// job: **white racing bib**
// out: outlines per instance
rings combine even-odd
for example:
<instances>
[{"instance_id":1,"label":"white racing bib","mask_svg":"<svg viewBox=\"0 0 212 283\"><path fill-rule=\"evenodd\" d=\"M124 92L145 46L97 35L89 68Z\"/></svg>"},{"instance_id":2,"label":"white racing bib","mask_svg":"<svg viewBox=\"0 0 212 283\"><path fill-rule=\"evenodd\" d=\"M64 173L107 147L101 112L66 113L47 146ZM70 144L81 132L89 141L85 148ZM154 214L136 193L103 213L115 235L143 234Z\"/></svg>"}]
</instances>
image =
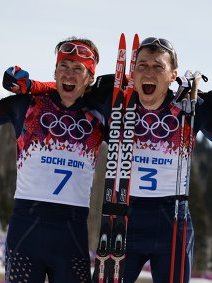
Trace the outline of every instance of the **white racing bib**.
<instances>
[{"instance_id":1,"label":"white racing bib","mask_svg":"<svg viewBox=\"0 0 212 283\"><path fill-rule=\"evenodd\" d=\"M182 111L177 105L171 104L166 107L158 110L147 110L140 106L137 107L137 115L135 129L135 133L132 165L130 185L130 195L138 197L161 197L175 195L176 193L178 165L179 154L182 161L182 168L180 182L180 189L179 194L185 194L185 191L187 179L187 166L188 152L192 151L189 147L190 124L187 120L185 121L183 143L182 140ZM119 168L120 166L120 157L119 159Z\"/></svg>"},{"instance_id":2,"label":"white racing bib","mask_svg":"<svg viewBox=\"0 0 212 283\"><path fill-rule=\"evenodd\" d=\"M178 154L163 154L162 151L155 151L147 149L141 151L136 148L135 147L134 152L132 167L131 184L131 190L130 194L133 196L144 197L161 197L168 196L176 194L176 184L177 176L178 158ZM186 176L186 161L187 160L183 159L183 169L181 173L181 189L180 194L185 194Z\"/></svg>"},{"instance_id":3,"label":"white racing bib","mask_svg":"<svg viewBox=\"0 0 212 283\"><path fill-rule=\"evenodd\" d=\"M97 153L103 138L103 126L100 120L90 112L82 109L72 111L67 109L61 109L51 101L50 96L34 97L34 101L27 111L22 133L17 140L17 186L15 194L15 198L44 201L79 206L88 207L90 199L90 191L93 179L93 176Z\"/></svg>"},{"instance_id":4,"label":"white racing bib","mask_svg":"<svg viewBox=\"0 0 212 283\"><path fill-rule=\"evenodd\" d=\"M80 206L89 206L90 190L92 183L93 173L94 169L91 163L88 159L81 157L76 153L65 150L55 150L50 152L43 150L39 151L31 151L31 157L25 160L22 167L18 169L17 178L17 189L15 194L15 198L28 199L43 201L66 204Z\"/></svg>"}]
</instances>

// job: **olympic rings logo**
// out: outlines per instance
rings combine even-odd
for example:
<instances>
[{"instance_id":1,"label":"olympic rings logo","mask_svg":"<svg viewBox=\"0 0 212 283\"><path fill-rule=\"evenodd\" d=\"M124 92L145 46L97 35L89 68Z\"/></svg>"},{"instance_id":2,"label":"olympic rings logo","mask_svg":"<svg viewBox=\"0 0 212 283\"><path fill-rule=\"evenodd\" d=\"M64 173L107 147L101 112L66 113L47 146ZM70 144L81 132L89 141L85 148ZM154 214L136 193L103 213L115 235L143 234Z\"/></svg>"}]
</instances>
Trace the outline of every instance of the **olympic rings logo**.
<instances>
[{"instance_id":1,"label":"olympic rings logo","mask_svg":"<svg viewBox=\"0 0 212 283\"><path fill-rule=\"evenodd\" d=\"M159 138L166 138L170 133L175 131L177 130L179 126L179 122L178 118L170 114L169 114L165 116L160 120L160 118L154 113L147 113L143 116L141 117L137 112L136 126L140 126L136 129L135 130L135 134L138 136L143 136L147 134L147 133L151 133L154 137ZM143 132L142 130L143 127Z\"/></svg>"},{"instance_id":2,"label":"olympic rings logo","mask_svg":"<svg viewBox=\"0 0 212 283\"><path fill-rule=\"evenodd\" d=\"M88 120L84 119L81 119L76 122L73 117L72 117L68 115L64 115L58 119L58 118L55 114L48 112L49 113L45 113L41 116L40 121L42 126L48 129L51 134L57 137L60 137L68 133L71 138L78 140L82 139L86 136L84 135L89 135L93 130L93 128L91 124Z\"/></svg>"}]
</instances>

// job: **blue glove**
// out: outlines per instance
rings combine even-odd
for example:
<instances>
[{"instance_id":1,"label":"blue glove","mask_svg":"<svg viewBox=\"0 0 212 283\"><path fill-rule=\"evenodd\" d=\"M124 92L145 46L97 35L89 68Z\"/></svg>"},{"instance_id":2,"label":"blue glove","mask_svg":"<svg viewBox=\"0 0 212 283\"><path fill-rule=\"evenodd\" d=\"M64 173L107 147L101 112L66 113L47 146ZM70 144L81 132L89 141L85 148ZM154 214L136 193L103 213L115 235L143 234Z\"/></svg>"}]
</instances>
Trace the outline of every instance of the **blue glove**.
<instances>
[{"instance_id":1,"label":"blue glove","mask_svg":"<svg viewBox=\"0 0 212 283\"><path fill-rule=\"evenodd\" d=\"M3 79L3 83L2 84L4 88L11 92L13 92L19 94L21 93L24 94L30 91L31 86L31 82L29 78L29 74L28 72L23 70L18 66L14 66L7 69L4 73Z\"/></svg>"}]
</instances>

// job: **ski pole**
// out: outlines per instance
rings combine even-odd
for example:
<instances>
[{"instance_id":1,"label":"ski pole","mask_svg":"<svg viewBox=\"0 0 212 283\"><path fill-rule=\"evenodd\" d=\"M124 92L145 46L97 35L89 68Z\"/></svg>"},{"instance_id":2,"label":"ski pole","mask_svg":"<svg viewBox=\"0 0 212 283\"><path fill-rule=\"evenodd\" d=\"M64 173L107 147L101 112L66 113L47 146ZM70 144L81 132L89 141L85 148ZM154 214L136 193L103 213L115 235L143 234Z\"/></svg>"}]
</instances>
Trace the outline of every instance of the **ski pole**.
<instances>
[{"instance_id":1,"label":"ski pole","mask_svg":"<svg viewBox=\"0 0 212 283\"><path fill-rule=\"evenodd\" d=\"M176 188L175 209L173 225L172 234L172 240L171 257L170 272L169 283L173 283L175 266L176 243L177 237L178 214L179 206L179 202L180 190L181 182L182 162L183 149L184 141L184 137L185 119L187 102L187 98L185 97L184 97L181 103L182 103L182 116L181 127L180 142L178 159L177 174Z\"/></svg>"},{"instance_id":2,"label":"ski pole","mask_svg":"<svg viewBox=\"0 0 212 283\"><path fill-rule=\"evenodd\" d=\"M180 141L178 157L177 174L176 186L175 203L175 208L173 224L172 233L172 242L171 253L170 268L169 283L173 283L175 266L175 261L177 233L178 218L179 202L180 191L181 183L182 161L183 156L184 138L185 121L187 102L187 94L188 92L191 88L191 84L190 82L193 77L191 71L186 71L185 75L183 77L179 77L175 80L179 83L179 87L177 92L175 96L175 101L181 103L182 111L181 130L180 137Z\"/></svg>"},{"instance_id":3,"label":"ski pole","mask_svg":"<svg viewBox=\"0 0 212 283\"><path fill-rule=\"evenodd\" d=\"M188 147L187 166L187 172L186 183L185 196L184 213L183 220L182 241L181 259L180 270L180 283L184 283L185 263L186 247L187 233L187 229L188 221L187 223L188 211L188 202L189 192L190 180L191 164L191 160L194 141L194 137L193 132L194 128L195 112L195 108L197 100L198 85L202 76L199 72L195 72L191 90L190 95L191 110L190 115L190 126L189 143Z\"/></svg>"},{"instance_id":4,"label":"ski pole","mask_svg":"<svg viewBox=\"0 0 212 283\"><path fill-rule=\"evenodd\" d=\"M181 182L182 163L183 153L184 139L185 121L186 111L188 99L187 94L191 87L190 81L195 79L198 80L192 86L193 90L192 95L192 99L190 96L192 107L191 105L192 112L193 117L191 123L191 131L189 137L189 145L190 151L192 151L193 143L193 131L195 111L196 99L194 95L195 91L197 92L197 84L202 76L204 81L208 80L206 76L202 75L197 71L194 76L190 71L187 71L184 77L178 78L177 80L180 85L178 92L175 99L178 103L181 99L182 108L182 112L181 133L179 150L178 161L177 174L176 189L175 210L173 226L172 243L171 261L169 282L172 283L174 282L175 259L176 249L177 235L178 217L179 205L179 201ZM190 177L191 157L191 153L187 161L187 175L189 179L186 180L189 181ZM188 189L185 193L185 214L187 219L188 209ZM184 228L184 237L183 241L187 242L186 240L187 223L183 224ZM185 253L181 258L182 260L180 266L184 267L185 259ZM182 251L185 246L185 242L182 246ZM181 273L180 277L185 277Z\"/></svg>"}]
</instances>

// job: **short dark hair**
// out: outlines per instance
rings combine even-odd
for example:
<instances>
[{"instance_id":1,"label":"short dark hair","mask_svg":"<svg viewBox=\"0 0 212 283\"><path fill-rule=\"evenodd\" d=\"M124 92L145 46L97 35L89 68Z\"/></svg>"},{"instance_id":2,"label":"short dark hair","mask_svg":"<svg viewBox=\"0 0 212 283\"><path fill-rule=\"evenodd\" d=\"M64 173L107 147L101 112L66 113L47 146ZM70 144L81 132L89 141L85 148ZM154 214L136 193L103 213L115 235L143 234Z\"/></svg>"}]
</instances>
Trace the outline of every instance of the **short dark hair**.
<instances>
[{"instance_id":1,"label":"short dark hair","mask_svg":"<svg viewBox=\"0 0 212 283\"><path fill-rule=\"evenodd\" d=\"M171 66L172 64L173 69L177 69L178 67L178 61L176 52L170 51L166 49L165 49L162 47L161 46L158 42L154 42L156 43L149 45L144 45L143 47L141 42L141 46L138 48L137 53L137 57L138 55L142 49L147 49L152 53L154 53L158 51L158 52L162 53L166 53L166 52L170 54L171 62Z\"/></svg>"},{"instance_id":2,"label":"short dark hair","mask_svg":"<svg viewBox=\"0 0 212 283\"><path fill-rule=\"evenodd\" d=\"M96 63L100 62L99 61L99 52L97 47L96 46L91 40L83 38L78 38L74 36L69 38L68 38L58 43L55 48L55 53L57 54L60 48L60 47L63 43L70 42L80 42L87 45L88 46L93 50L96 57Z\"/></svg>"}]
</instances>

